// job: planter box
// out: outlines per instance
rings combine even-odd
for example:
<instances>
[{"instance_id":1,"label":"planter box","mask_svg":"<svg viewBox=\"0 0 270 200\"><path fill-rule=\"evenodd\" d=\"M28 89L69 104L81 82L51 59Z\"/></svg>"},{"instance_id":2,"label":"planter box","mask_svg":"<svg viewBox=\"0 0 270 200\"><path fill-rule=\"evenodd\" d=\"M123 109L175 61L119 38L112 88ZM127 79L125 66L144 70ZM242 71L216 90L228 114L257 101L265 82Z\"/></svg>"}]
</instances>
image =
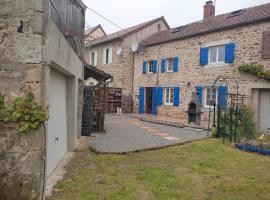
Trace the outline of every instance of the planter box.
<instances>
[{"instance_id":1,"label":"planter box","mask_svg":"<svg viewBox=\"0 0 270 200\"><path fill-rule=\"evenodd\" d=\"M266 149L264 149L257 147L252 146L243 144L236 144L235 147L239 149L251 152L257 153L261 155L265 155L270 156L270 150Z\"/></svg>"}]
</instances>

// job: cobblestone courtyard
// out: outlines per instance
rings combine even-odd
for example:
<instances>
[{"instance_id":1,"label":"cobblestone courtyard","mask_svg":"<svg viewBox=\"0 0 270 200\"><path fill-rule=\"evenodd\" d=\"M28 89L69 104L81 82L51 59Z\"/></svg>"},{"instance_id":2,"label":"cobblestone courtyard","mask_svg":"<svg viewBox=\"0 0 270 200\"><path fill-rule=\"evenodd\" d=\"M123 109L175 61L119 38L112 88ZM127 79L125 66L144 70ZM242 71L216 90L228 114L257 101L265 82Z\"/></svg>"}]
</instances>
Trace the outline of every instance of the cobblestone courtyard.
<instances>
[{"instance_id":1,"label":"cobblestone courtyard","mask_svg":"<svg viewBox=\"0 0 270 200\"><path fill-rule=\"evenodd\" d=\"M185 128L180 128L151 123L142 121L128 117L124 115L107 115L105 121L105 126L106 130L105 134L97 134L87 140L91 148L98 152L109 153L123 153L143 150L159 148L189 142L195 140L202 139L207 137L207 132L199 129Z\"/></svg>"}]
</instances>

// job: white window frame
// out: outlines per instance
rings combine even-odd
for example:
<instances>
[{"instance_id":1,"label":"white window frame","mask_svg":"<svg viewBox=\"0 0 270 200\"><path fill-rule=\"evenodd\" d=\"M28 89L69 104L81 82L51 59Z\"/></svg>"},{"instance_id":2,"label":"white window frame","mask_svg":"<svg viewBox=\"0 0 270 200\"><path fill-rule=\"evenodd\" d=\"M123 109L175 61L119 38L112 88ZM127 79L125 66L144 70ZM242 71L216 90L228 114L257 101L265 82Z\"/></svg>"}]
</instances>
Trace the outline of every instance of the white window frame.
<instances>
[{"instance_id":1,"label":"white window frame","mask_svg":"<svg viewBox=\"0 0 270 200\"><path fill-rule=\"evenodd\" d=\"M147 63L147 73L152 74L153 74L153 70L154 62L153 60L149 61ZM152 71L150 71L150 62L152 65Z\"/></svg>"},{"instance_id":2,"label":"white window frame","mask_svg":"<svg viewBox=\"0 0 270 200\"><path fill-rule=\"evenodd\" d=\"M208 87L204 87L204 96L203 101L204 99L203 105L204 103L204 108L208 108L211 106L206 104L207 102L207 91L209 88L211 92L211 86L206 86ZM215 86L216 92L216 103L217 105L218 97L218 90Z\"/></svg>"},{"instance_id":3,"label":"white window frame","mask_svg":"<svg viewBox=\"0 0 270 200\"><path fill-rule=\"evenodd\" d=\"M90 58L89 63L89 64L93 66L97 66L97 51L90 51L90 53L89 60ZM92 55L94 52L94 63L92 63Z\"/></svg>"},{"instance_id":4,"label":"white window frame","mask_svg":"<svg viewBox=\"0 0 270 200\"><path fill-rule=\"evenodd\" d=\"M166 61L166 72L174 72L174 58L167 58ZM169 69L170 59L172 62L172 67L170 71Z\"/></svg>"},{"instance_id":5,"label":"white window frame","mask_svg":"<svg viewBox=\"0 0 270 200\"><path fill-rule=\"evenodd\" d=\"M174 97L174 88L170 87L166 87L165 90L165 99L164 97L165 101L165 105L172 106L173 105ZM169 92L168 97L170 98L168 99L167 98L167 93ZM166 100L170 100L168 101Z\"/></svg>"},{"instance_id":6,"label":"white window frame","mask_svg":"<svg viewBox=\"0 0 270 200\"><path fill-rule=\"evenodd\" d=\"M104 48L103 51L103 64L107 65L112 63L112 54L113 56L112 52L112 48ZM109 50L108 53L108 63L107 60L107 50Z\"/></svg>"},{"instance_id":7,"label":"white window frame","mask_svg":"<svg viewBox=\"0 0 270 200\"><path fill-rule=\"evenodd\" d=\"M221 45L210 46L208 47L209 49L209 53L208 58L210 66L212 64L224 64L225 62L225 44L221 44ZM217 47L216 61L215 62L211 62L211 57L212 49L214 48ZM219 52L220 54L219 49L218 47L223 47L224 49L224 59L223 61L219 61L218 59L219 57Z\"/></svg>"}]
</instances>

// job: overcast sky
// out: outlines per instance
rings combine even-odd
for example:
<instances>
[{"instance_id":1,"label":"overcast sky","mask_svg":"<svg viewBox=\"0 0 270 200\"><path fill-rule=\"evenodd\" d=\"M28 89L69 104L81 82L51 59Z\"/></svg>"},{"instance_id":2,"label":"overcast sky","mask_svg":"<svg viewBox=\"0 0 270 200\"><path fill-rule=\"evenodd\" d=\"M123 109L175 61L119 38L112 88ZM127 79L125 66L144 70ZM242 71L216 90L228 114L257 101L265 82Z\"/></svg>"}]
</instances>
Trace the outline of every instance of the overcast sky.
<instances>
[{"instance_id":1,"label":"overcast sky","mask_svg":"<svg viewBox=\"0 0 270 200\"><path fill-rule=\"evenodd\" d=\"M86 5L100 13L123 28L125 28L153 19L162 16L164 16L171 27L179 26L196 21L201 20L203 15L203 6L207 0L83 0ZM229 12L240 9L258 5L266 3L270 3L270 0L216 0L216 15ZM87 9L86 16L86 23L91 26L94 26L100 23L108 34L119 30L118 28L107 22Z\"/></svg>"}]
</instances>

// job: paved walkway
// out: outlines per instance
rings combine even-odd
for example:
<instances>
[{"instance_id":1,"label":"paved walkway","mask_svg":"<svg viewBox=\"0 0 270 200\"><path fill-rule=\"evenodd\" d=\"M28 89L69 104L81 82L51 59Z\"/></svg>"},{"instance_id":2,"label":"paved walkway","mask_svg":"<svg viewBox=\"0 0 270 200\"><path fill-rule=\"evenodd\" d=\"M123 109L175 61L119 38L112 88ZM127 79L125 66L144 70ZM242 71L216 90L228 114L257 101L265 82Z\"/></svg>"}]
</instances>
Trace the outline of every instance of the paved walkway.
<instances>
[{"instance_id":1,"label":"paved walkway","mask_svg":"<svg viewBox=\"0 0 270 200\"><path fill-rule=\"evenodd\" d=\"M203 130L199 129L187 128L181 128L170 126L163 125L142 121L129 117L125 115L106 115L105 126L106 130L106 134L98 134L87 139L89 144L91 148L98 152L107 153L124 153L152 149L160 148L168 146L173 145L184 143L195 140L202 139L207 137L207 132Z\"/></svg>"}]
</instances>

